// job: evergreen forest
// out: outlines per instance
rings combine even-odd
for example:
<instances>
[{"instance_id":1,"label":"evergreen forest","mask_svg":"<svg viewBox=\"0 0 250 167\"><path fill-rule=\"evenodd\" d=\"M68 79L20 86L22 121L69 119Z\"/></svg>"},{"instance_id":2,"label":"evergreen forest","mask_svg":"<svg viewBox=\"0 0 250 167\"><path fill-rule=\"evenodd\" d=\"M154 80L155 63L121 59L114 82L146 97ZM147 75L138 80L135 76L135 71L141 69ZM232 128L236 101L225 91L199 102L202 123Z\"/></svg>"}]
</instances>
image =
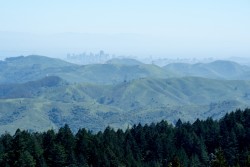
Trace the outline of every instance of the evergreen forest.
<instances>
[{"instance_id":1,"label":"evergreen forest","mask_svg":"<svg viewBox=\"0 0 250 167\"><path fill-rule=\"evenodd\" d=\"M24 131L19 129L12 135L8 133L2 134L0 138L0 166L5 167L61 167L65 166L72 167L130 167L155 167L165 167L163 166L181 167L250 167L250 109L240 110L226 114L221 120L214 120L210 118L203 120L198 119L192 123L179 121L174 125L170 124L166 121L155 123L142 125L140 124L129 127L125 130L115 130L108 126L104 131L94 133L83 128L74 134L67 124L57 131L53 130L49 130L45 132L36 132Z\"/></svg>"}]
</instances>

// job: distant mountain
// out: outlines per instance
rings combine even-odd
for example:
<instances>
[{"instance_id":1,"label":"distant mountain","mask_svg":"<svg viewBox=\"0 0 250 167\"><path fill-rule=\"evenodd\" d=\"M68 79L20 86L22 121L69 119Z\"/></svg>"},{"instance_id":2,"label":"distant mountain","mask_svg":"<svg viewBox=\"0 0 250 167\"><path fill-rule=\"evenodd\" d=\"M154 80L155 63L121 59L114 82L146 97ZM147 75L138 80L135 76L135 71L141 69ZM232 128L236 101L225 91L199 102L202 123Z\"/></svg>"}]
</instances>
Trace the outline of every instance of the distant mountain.
<instances>
[{"instance_id":1,"label":"distant mountain","mask_svg":"<svg viewBox=\"0 0 250 167\"><path fill-rule=\"evenodd\" d=\"M137 60L128 58L116 58L109 60L105 63L110 64L125 65L132 65L130 66L137 65L142 65L143 63Z\"/></svg>"},{"instance_id":2,"label":"distant mountain","mask_svg":"<svg viewBox=\"0 0 250 167\"><path fill-rule=\"evenodd\" d=\"M16 57L6 58L5 61L0 61L0 83L22 83L30 81L37 80L43 78L47 76L52 76L56 75L61 76L66 75L66 74L76 70L78 66L61 60L59 59L51 58L43 56L32 55L30 56L25 56L27 57L22 56ZM68 78L70 79L70 75Z\"/></svg>"},{"instance_id":3,"label":"distant mountain","mask_svg":"<svg viewBox=\"0 0 250 167\"><path fill-rule=\"evenodd\" d=\"M171 74L164 71L164 69L154 65L148 65L140 63L138 61L130 59L118 60L113 60L106 64L94 64L81 66L79 65L69 63L58 59L50 58L42 56L29 56L25 57L22 56L18 57L8 58L4 61L0 61L0 83L22 83L34 80L37 80L47 76L58 76L72 83L76 83L85 82L103 84L114 84L135 79L149 77L161 78L165 78L171 76Z\"/></svg>"},{"instance_id":4,"label":"distant mountain","mask_svg":"<svg viewBox=\"0 0 250 167\"><path fill-rule=\"evenodd\" d=\"M14 57L6 58L4 62L3 60L2 63L11 67L23 67L23 68L31 66L36 67L38 67L42 69L50 68L54 67L55 68L69 66L73 66L74 64L69 63L59 59L46 57L44 56L35 55L31 55L29 56L24 56Z\"/></svg>"},{"instance_id":5,"label":"distant mountain","mask_svg":"<svg viewBox=\"0 0 250 167\"><path fill-rule=\"evenodd\" d=\"M113 59L104 64L96 64L84 65L82 66L66 62L59 59L33 55L24 57L24 56L8 58L4 61L0 61L0 83L22 83L40 79L49 76L58 76L71 83L80 83L85 82L85 83L108 84L115 84L142 78L165 78L178 77L191 76L215 79L240 80L250 80L250 67L240 65L234 62L226 61L217 61L205 64L201 63L195 64L191 64L175 63L167 65L162 68L158 66L150 64L145 64L133 59Z\"/></svg>"},{"instance_id":6,"label":"distant mountain","mask_svg":"<svg viewBox=\"0 0 250 167\"><path fill-rule=\"evenodd\" d=\"M235 79L246 80L250 79L250 67L241 65L234 62L228 61L218 60L213 62L205 64L203 63L194 64L176 63L170 64L166 66L163 67L167 72L176 73L177 76L192 76L208 78L221 79Z\"/></svg>"},{"instance_id":7,"label":"distant mountain","mask_svg":"<svg viewBox=\"0 0 250 167\"><path fill-rule=\"evenodd\" d=\"M116 84L122 82L130 81L135 79L144 78L166 78L174 76L173 75L173 74L164 72L164 69L154 65L140 64L142 65L133 65L113 64L97 64L95 65L90 65L82 66L82 67L78 69L77 73L82 77L82 81L85 82L95 83L102 84Z\"/></svg>"},{"instance_id":8,"label":"distant mountain","mask_svg":"<svg viewBox=\"0 0 250 167\"><path fill-rule=\"evenodd\" d=\"M178 77L191 76L215 79L240 80L250 80L250 67L240 65L234 62L226 61L217 61L205 64L201 63L195 64L191 64L175 63L162 67L150 64L145 64L133 59L113 59L104 64L96 64L84 65L82 66L66 62L58 59L41 56L32 55L27 57L22 56L18 57L6 58L5 61L0 61L0 83L23 83L35 80L38 80L47 76L58 76L70 83L82 83L111 84L115 84L142 78L165 78Z\"/></svg>"},{"instance_id":9,"label":"distant mountain","mask_svg":"<svg viewBox=\"0 0 250 167\"><path fill-rule=\"evenodd\" d=\"M143 124L158 121L165 119L174 123L180 118L185 121L193 121L197 118L201 118L211 117L217 119L226 113L236 109L249 107L250 99L250 81L236 81L216 80L193 77L162 79L151 79L147 78L124 82L114 85L106 85L82 83L74 83L70 84L63 80L57 77L47 77L37 81L20 84L6 85L0 85L0 132L8 131L14 132L17 128L35 130L45 130L51 128L55 129L66 123L70 125L75 131L81 127L85 127L91 130L96 131L101 130L108 125L117 128L127 128L128 126L139 122Z\"/></svg>"}]
</instances>

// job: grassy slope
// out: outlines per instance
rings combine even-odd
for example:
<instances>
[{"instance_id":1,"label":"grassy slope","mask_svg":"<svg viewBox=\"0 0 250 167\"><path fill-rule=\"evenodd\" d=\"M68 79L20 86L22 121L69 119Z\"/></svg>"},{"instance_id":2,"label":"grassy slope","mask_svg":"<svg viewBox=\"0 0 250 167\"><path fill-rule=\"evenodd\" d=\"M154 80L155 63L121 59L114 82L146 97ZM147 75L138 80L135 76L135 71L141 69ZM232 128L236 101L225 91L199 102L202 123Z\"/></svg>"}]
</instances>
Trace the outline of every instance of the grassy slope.
<instances>
[{"instance_id":1,"label":"grassy slope","mask_svg":"<svg viewBox=\"0 0 250 167\"><path fill-rule=\"evenodd\" d=\"M67 122L75 131L80 127L86 127L94 131L103 129L107 125L126 128L129 125L140 122L147 123L164 119L174 122L179 118L186 120L193 121L197 118L205 118L209 116L218 118L225 113L240 107L244 108L249 107L250 95L250 81L234 81L214 80L194 77L165 79L149 79L147 78L124 82L113 86L109 85L104 86L91 84L67 84L63 81L57 82L53 84L37 84L40 83L51 83L46 80L53 81L57 77L48 77L43 80L37 81L36 85L36 89L29 89L31 97L20 96L20 93L15 99L15 95L9 96L0 96L0 123L0 132L8 131L12 132L17 128L37 130L44 130L51 127L56 128ZM22 86L26 87L27 83L18 85L22 91Z\"/></svg>"},{"instance_id":2,"label":"grassy slope","mask_svg":"<svg viewBox=\"0 0 250 167\"><path fill-rule=\"evenodd\" d=\"M68 63L57 59L53 59L41 56L28 56L8 59L0 62L0 83L7 82L12 82L13 84L0 85L0 132L8 131L13 132L17 127L26 129L39 130L44 130L51 127L56 128L66 123L70 124L75 131L80 127L86 127L93 130L100 130L108 125L115 127L121 127L125 128L129 125L140 122L147 123L164 119L174 122L179 118L186 120L192 121L198 118L205 118L209 116L218 118L226 112L240 108L249 107L250 95L250 83L247 81L234 81L216 80L193 77L179 78L172 78L170 77L190 76L201 76L210 78L237 79L246 79L250 78L249 67L241 66L232 62L222 61L218 61L207 64L197 64L193 65L183 64L173 64L168 66L164 69L153 65L147 65L131 60L116 60L112 61L107 64L101 64L81 66ZM38 79L40 80L21 84L15 84ZM63 80L52 75L60 76ZM40 79L46 76L50 76L43 79Z\"/></svg>"}]
</instances>

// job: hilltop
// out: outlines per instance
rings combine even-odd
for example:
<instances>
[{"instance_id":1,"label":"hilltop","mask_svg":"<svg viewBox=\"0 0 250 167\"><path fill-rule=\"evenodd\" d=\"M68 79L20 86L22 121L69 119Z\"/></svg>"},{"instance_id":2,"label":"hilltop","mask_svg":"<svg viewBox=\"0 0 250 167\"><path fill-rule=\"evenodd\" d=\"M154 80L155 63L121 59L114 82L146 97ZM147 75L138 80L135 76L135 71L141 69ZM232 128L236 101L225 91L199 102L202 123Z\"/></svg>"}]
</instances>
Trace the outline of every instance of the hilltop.
<instances>
[{"instance_id":1,"label":"hilltop","mask_svg":"<svg viewBox=\"0 0 250 167\"><path fill-rule=\"evenodd\" d=\"M216 60L216 61L209 63L185 64L187 63L175 63L167 65L163 67L166 71L175 73L179 76L192 76L208 78L218 79L222 79L233 80L231 79L238 80L248 80L250 75L250 68L249 66L241 65L237 63L230 61L220 60Z\"/></svg>"}]
</instances>

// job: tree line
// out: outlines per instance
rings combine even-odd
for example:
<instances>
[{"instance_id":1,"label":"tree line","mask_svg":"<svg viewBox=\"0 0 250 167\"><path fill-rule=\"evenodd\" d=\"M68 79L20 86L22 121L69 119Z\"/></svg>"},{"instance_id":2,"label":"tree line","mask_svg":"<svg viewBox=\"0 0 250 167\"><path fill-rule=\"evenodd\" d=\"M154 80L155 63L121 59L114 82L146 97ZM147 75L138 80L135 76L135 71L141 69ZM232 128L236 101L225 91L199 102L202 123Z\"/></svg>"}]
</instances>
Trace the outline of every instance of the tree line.
<instances>
[{"instance_id":1,"label":"tree line","mask_svg":"<svg viewBox=\"0 0 250 167\"><path fill-rule=\"evenodd\" d=\"M22 131L18 129L14 135L6 133L0 136L0 166L19 167L61 167L65 166L72 167L130 167L154 167L152 166L161 167L236 167L250 167L250 109L243 110L239 110L226 114L221 120L214 120L210 118L203 120L198 119L193 123L183 122L179 119L174 127L166 121L162 121L158 123L147 124L143 125L139 124L125 130L115 130L109 127L104 130L97 133L93 133L85 129L81 129L74 135L68 125L61 127L58 131L50 130L46 132L36 132Z\"/></svg>"}]
</instances>

